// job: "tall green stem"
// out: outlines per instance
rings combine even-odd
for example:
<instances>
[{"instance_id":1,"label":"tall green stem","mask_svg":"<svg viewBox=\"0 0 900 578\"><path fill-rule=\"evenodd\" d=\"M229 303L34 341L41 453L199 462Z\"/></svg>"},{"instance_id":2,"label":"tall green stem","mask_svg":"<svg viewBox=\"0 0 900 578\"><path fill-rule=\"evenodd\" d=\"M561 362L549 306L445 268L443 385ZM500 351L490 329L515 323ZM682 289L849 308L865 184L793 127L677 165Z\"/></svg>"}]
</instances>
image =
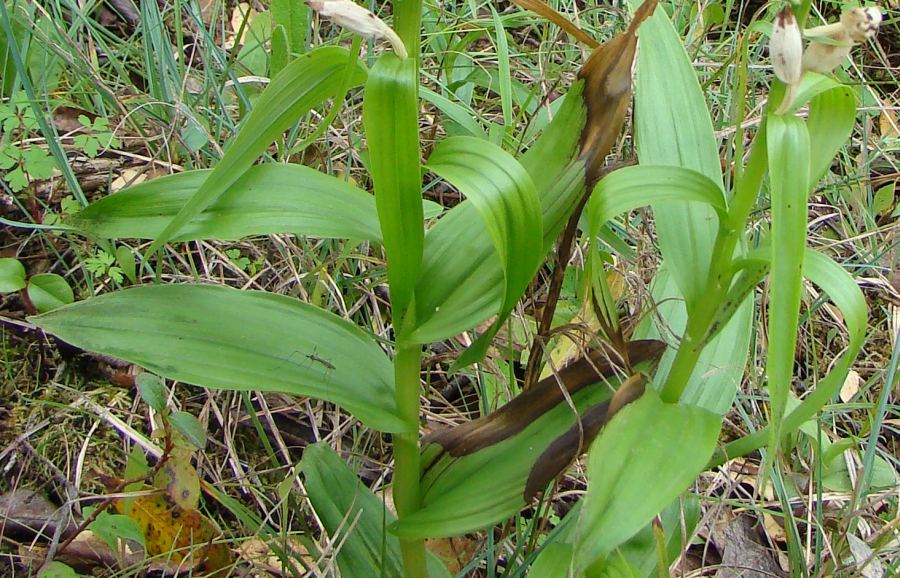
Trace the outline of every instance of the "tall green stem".
<instances>
[{"instance_id":1,"label":"tall green stem","mask_svg":"<svg viewBox=\"0 0 900 578\"><path fill-rule=\"evenodd\" d=\"M418 433L421 348L419 345L398 342L394 364L397 407L401 418L409 424L411 431L395 434L393 440L395 467L393 477L393 496L398 516L401 520L405 517L416 512L420 506L420 489L419 485L420 473ZM406 578L426 578L424 541L420 540L401 540L401 548L404 564L404 574Z\"/></svg>"},{"instance_id":2,"label":"tall green stem","mask_svg":"<svg viewBox=\"0 0 900 578\"><path fill-rule=\"evenodd\" d=\"M710 326L723 303L731 284L733 255L755 202L767 165L766 135L763 123L753 142L747 166L735 184L734 190L726 220L720 226L714 247L703 299L690 311L687 325L679 348L661 392L661 398L668 403L678 402L692 375L698 360L706 344L705 339Z\"/></svg>"},{"instance_id":3,"label":"tall green stem","mask_svg":"<svg viewBox=\"0 0 900 578\"><path fill-rule=\"evenodd\" d=\"M406 343L400 330L394 362L397 407L401 418L409 424L411 431L394 435L394 454L393 495L399 520L409 516L420 509L420 455L418 433L421 354L421 345ZM422 5L422 0L393 0L394 28L406 47L409 56L416 61L418 70ZM401 540L401 547L405 578L427 578L424 540Z\"/></svg>"},{"instance_id":4,"label":"tall green stem","mask_svg":"<svg viewBox=\"0 0 900 578\"><path fill-rule=\"evenodd\" d=\"M393 4L394 14L394 29L403 42L410 57L418 60L420 53L420 36L422 5L422 0L395 0Z\"/></svg>"}]
</instances>

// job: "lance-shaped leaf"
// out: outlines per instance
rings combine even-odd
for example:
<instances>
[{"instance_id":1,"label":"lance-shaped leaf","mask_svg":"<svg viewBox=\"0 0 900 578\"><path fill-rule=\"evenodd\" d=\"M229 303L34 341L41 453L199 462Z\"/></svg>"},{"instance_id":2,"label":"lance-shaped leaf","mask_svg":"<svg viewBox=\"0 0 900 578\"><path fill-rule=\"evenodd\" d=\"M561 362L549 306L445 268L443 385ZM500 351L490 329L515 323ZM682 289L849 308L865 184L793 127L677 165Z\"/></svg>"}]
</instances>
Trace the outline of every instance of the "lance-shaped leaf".
<instances>
[{"instance_id":1,"label":"lance-shaped leaf","mask_svg":"<svg viewBox=\"0 0 900 578\"><path fill-rule=\"evenodd\" d=\"M305 166L269 163L251 168L232 184L222 195L186 224L172 239L178 241L202 239L237 239L251 235L289 233L328 238L349 238L380 241L381 235L375 208L375 199L369 194L348 183ZM92 237L155 239L209 176L211 170L198 170L153 179L104 198L66 219L65 223Z\"/></svg>"},{"instance_id":2,"label":"lance-shaped leaf","mask_svg":"<svg viewBox=\"0 0 900 578\"><path fill-rule=\"evenodd\" d=\"M423 440L422 509L402 521L395 530L401 537L448 536L472 531L497 522L514 514L521 509L587 447L610 417L641 394L644 384L642 377L634 374L612 395L615 385L622 382L608 359L608 353L596 350L590 356L560 370L558 375L546 378L493 414L454 428L434 434ZM657 341L638 341L629 344L627 354L631 364L637 367L653 365L665 346ZM589 388L600 380L604 383Z\"/></svg>"},{"instance_id":3,"label":"lance-shaped leaf","mask_svg":"<svg viewBox=\"0 0 900 578\"><path fill-rule=\"evenodd\" d=\"M496 314L500 307L504 292L504 278L499 259L486 229L481 226L472 226L480 220L477 211L470 201L464 201L449 211L427 232L421 277L416 288L416 315L417 327L412 337L418 342L438 341L457 334ZM548 251L584 190L584 164L576 160L580 129L585 121L585 110L581 93L584 81L578 81L567 94L565 102L552 122L520 161L531 177L540 198L544 255Z\"/></svg>"},{"instance_id":4,"label":"lance-shaped leaf","mask_svg":"<svg viewBox=\"0 0 900 578\"><path fill-rule=\"evenodd\" d=\"M847 141L851 134L856 120L856 101L850 87L840 85L814 96L810 102L807 123L810 139L810 169L809 182L812 187L826 174L832 165L835 155Z\"/></svg>"},{"instance_id":5,"label":"lance-shaped leaf","mask_svg":"<svg viewBox=\"0 0 900 578\"><path fill-rule=\"evenodd\" d=\"M867 308L865 298L854 280L845 269L828 257L806 247L803 262L803 275L818 286L829 296L841 312L848 331L848 347L826 376L817 383L815 389L805 397L801 403L784 417L781 426L782 433L794 431L836 396L864 342L867 323ZM763 446L769 441L771 424L745 437L727 444L712 460L711 465L718 465L735 457L742 456ZM770 250L761 250L750 256L757 260L771 260Z\"/></svg>"},{"instance_id":6,"label":"lance-shaped leaf","mask_svg":"<svg viewBox=\"0 0 900 578\"><path fill-rule=\"evenodd\" d=\"M781 423L791 385L793 370L801 296L802 270L806 240L806 226L810 143L806 126L799 117L771 115L767 118L767 137L772 214L770 295L768 317L768 341L769 349L766 364L767 381L770 397L770 418L772 425L769 445L770 455L774 456L778 446Z\"/></svg>"},{"instance_id":7,"label":"lance-shaped leaf","mask_svg":"<svg viewBox=\"0 0 900 578\"><path fill-rule=\"evenodd\" d=\"M661 510L686 489L704 467L715 446L721 423L721 417L707 410L675 404L664 404L651 389L636 402L623 409L612 419L591 448L588 459L588 491L577 527L575 567L576 575L610 552L640 530Z\"/></svg>"},{"instance_id":8,"label":"lance-shaped leaf","mask_svg":"<svg viewBox=\"0 0 900 578\"><path fill-rule=\"evenodd\" d=\"M401 59L393 54L384 54L378 60L370 73L365 92L363 117L369 149L369 167L374 185L377 209L387 256L392 305L397 325L412 297L421 266L424 237L424 218L422 209L417 110L417 67L415 59Z\"/></svg>"},{"instance_id":9,"label":"lance-shaped leaf","mask_svg":"<svg viewBox=\"0 0 900 578\"><path fill-rule=\"evenodd\" d=\"M708 203L721 218L725 211L724 199L718 186L706 176L690 169L672 166L640 165L617 170L604 177L595 187L588 206L592 234L596 235L604 224L614 217L622 213L658 202L673 201Z\"/></svg>"},{"instance_id":10,"label":"lance-shaped leaf","mask_svg":"<svg viewBox=\"0 0 900 578\"><path fill-rule=\"evenodd\" d=\"M721 167L717 141L705 100L692 63L677 32L664 11L658 10L641 29L641 49L638 55L634 118L636 146L641 164L678 166L699 172L722 189ZM713 204L677 201L654 204L653 209L664 263L653 283L653 301L659 305L657 311L665 321L659 329L649 322L637 328L635 336L669 338L669 330L678 336L683 332L691 304L702 298L710 259L719 225ZM724 414L731 405L746 363L753 319L753 303L749 300L744 302L722 331L703 351L682 398L682 402L705 407ZM654 382L663 383L677 351L674 347L663 356ZM765 155L762 155L762 165L753 171L761 180L765 170ZM630 4L635 7L639 0L631 0Z\"/></svg>"},{"instance_id":11,"label":"lance-shaped leaf","mask_svg":"<svg viewBox=\"0 0 900 578\"><path fill-rule=\"evenodd\" d=\"M635 105L635 137L640 163L679 166L694 170L706 176L722 188L718 147L708 110L691 62L682 45L681 40L665 12L659 9L642 28L640 53L638 57ZM717 230L716 215L709 204L676 202L660 204L653 211L659 237L660 250L689 306L701 296ZM637 5L637 0L632 0L631 5Z\"/></svg>"},{"instance_id":12,"label":"lance-shaped leaf","mask_svg":"<svg viewBox=\"0 0 900 578\"><path fill-rule=\"evenodd\" d=\"M540 265L543 255L543 241L540 202L530 175L514 158L492 143L473 137L454 137L442 142L428 160L427 167L447 180L465 194L477 211L487 231L500 262L505 282L505 288L498 318L494 323L459 360L458 365L466 365L481 358L489 345L490 341L505 321Z\"/></svg>"},{"instance_id":13,"label":"lance-shaped leaf","mask_svg":"<svg viewBox=\"0 0 900 578\"><path fill-rule=\"evenodd\" d=\"M276 391L319 398L339 404L373 428L389 432L405 431L406 425L397 416L394 395L392 364L372 337L353 324L320 308L280 295L208 285L160 285L128 289L96 297L32 318L33 323L75 346L134 362L161 376L208 387L235 390Z\"/></svg>"},{"instance_id":14,"label":"lance-shaped leaf","mask_svg":"<svg viewBox=\"0 0 900 578\"><path fill-rule=\"evenodd\" d=\"M350 54L346 49L335 47L323 47L299 57L280 72L263 92L237 134L228 146L222 158L197 191L160 233L147 252L153 254L227 190L279 136L284 131L310 110L336 94L345 83L345 72L349 71L349 88L361 85L365 78L365 70L359 62L349 62Z\"/></svg>"},{"instance_id":15,"label":"lance-shaped leaf","mask_svg":"<svg viewBox=\"0 0 900 578\"><path fill-rule=\"evenodd\" d=\"M384 502L365 486L336 453L326 443L319 443L309 446L304 450L301 469L305 477L305 485L310 502L325 530L334 542L343 544L337 554L337 562L343 576L356 577L403 576L403 569L399 541L396 536L385 532L386 527L395 521L395 516L386 509ZM441 561L429 553L427 561L428 574L432 578L449 578L450 574Z\"/></svg>"},{"instance_id":16,"label":"lance-shaped leaf","mask_svg":"<svg viewBox=\"0 0 900 578\"><path fill-rule=\"evenodd\" d=\"M631 94L631 73L637 41L636 29L656 6L655 0L648 0L636 15L628 30L595 50L579 74L579 79L571 88L561 109L547 130L521 161L532 178L540 197L543 228L543 253L548 251L585 191L585 183L596 180L605 157L621 131ZM498 260L491 253L491 240L486 233L471 225L476 210L468 203L462 203L447 214L427 235L421 281L416 289L417 327L413 337L420 342L442 339L464 330L498 312L504 304L502 274ZM538 3L527 3L522 5L532 10ZM475 354L467 356L463 361L474 361Z\"/></svg>"}]
</instances>

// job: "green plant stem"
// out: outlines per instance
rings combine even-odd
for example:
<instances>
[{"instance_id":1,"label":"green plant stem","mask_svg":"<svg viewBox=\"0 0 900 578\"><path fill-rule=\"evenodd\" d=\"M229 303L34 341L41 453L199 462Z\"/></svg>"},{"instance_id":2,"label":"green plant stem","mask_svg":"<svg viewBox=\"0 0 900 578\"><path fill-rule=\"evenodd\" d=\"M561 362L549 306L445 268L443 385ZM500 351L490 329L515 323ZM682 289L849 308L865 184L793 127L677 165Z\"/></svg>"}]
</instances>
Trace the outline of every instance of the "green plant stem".
<instances>
[{"instance_id":1,"label":"green plant stem","mask_svg":"<svg viewBox=\"0 0 900 578\"><path fill-rule=\"evenodd\" d=\"M661 392L661 399L668 403L677 403L688 384L701 353L707 342L706 336L710 333L710 326L726 298L734 271L732 258L756 199L767 165L766 139L763 121L762 127L753 140L749 162L735 185L727 217L724 223L720 223L719 231L714 245L711 263L703 296L694 309L690 310L687 325L679 348Z\"/></svg>"},{"instance_id":2,"label":"green plant stem","mask_svg":"<svg viewBox=\"0 0 900 578\"><path fill-rule=\"evenodd\" d=\"M420 506L420 459L418 435L421 345L398 342L394 364L397 407L400 417L409 424L410 431L394 434L393 439L395 469L393 475L393 496L399 520L416 512ZM401 540L401 550L404 566L404 574L406 578L426 578L424 540Z\"/></svg>"},{"instance_id":3,"label":"green plant stem","mask_svg":"<svg viewBox=\"0 0 900 578\"><path fill-rule=\"evenodd\" d=\"M422 0L395 0L393 4L394 16L394 29L403 42L410 57L418 60L420 53L420 35L422 4Z\"/></svg>"}]
</instances>

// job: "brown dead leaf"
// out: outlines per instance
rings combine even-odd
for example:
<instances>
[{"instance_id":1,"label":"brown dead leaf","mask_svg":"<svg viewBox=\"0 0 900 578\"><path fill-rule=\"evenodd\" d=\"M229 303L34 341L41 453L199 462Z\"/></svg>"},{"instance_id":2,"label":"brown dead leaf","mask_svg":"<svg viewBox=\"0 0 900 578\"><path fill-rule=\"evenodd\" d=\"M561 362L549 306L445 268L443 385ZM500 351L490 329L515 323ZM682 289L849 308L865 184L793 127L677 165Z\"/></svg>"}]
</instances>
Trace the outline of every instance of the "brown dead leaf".
<instances>
[{"instance_id":1,"label":"brown dead leaf","mask_svg":"<svg viewBox=\"0 0 900 578\"><path fill-rule=\"evenodd\" d=\"M69 133L83 129L84 127L78 118L82 115L88 117L92 122L96 119L96 115L83 109L67 106L60 106L53 110L52 119L55 128L61 134Z\"/></svg>"},{"instance_id":2,"label":"brown dead leaf","mask_svg":"<svg viewBox=\"0 0 900 578\"><path fill-rule=\"evenodd\" d=\"M242 45L244 36L250 28L250 25L258 13L256 9L252 7L246 2L241 2L233 9L230 21L233 36L226 40L225 45L227 49Z\"/></svg>"},{"instance_id":3,"label":"brown dead leaf","mask_svg":"<svg viewBox=\"0 0 900 578\"><path fill-rule=\"evenodd\" d=\"M847 534L846 538L848 542L850 552L849 553L852 560L848 560L861 578L881 578L886 575L883 564L879 560L870 546L863 540L852 534Z\"/></svg>"},{"instance_id":4,"label":"brown dead leaf","mask_svg":"<svg viewBox=\"0 0 900 578\"><path fill-rule=\"evenodd\" d=\"M56 555L55 560L66 564L79 572L90 573L99 568L119 568L119 553L115 552L102 540L90 531L86 530L82 532L61 552ZM19 548L19 553L25 565L37 570L45 561L47 553L47 547L24 544ZM135 551L126 546L121 561L125 567L136 566L144 561L144 553L139 550Z\"/></svg>"},{"instance_id":5,"label":"brown dead leaf","mask_svg":"<svg viewBox=\"0 0 900 578\"><path fill-rule=\"evenodd\" d=\"M70 519L67 523L64 511L50 502L46 497L32 490L24 489L17 489L0 496L0 536L7 538L21 537L27 539L38 537L49 539L53 536L60 524L67 524L64 533L72 531L78 526Z\"/></svg>"},{"instance_id":6,"label":"brown dead leaf","mask_svg":"<svg viewBox=\"0 0 900 578\"><path fill-rule=\"evenodd\" d=\"M775 555L768 547L762 545L756 526L756 521L751 515L742 514L729 521L723 531L719 548L722 553L722 561L720 567L715 576L719 578L769 578L788 575L780 568Z\"/></svg>"},{"instance_id":7,"label":"brown dead leaf","mask_svg":"<svg viewBox=\"0 0 900 578\"><path fill-rule=\"evenodd\" d=\"M587 121L582 132L580 157L585 161L588 191L599 177L607 154L617 140L625 119L632 95L632 71L637 48L637 30L641 23L653 13L657 5L657 0L647 0L637 9L627 30L601 46L595 49L577 75L586 81L583 96L587 109Z\"/></svg>"},{"instance_id":8,"label":"brown dead leaf","mask_svg":"<svg viewBox=\"0 0 900 578\"><path fill-rule=\"evenodd\" d=\"M840 398L844 403L848 403L858 392L862 379L856 371L851 369L848 373L840 390Z\"/></svg>"},{"instance_id":9,"label":"brown dead leaf","mask_svg":"<svg viewBox=\"0 0 900 578\"><path fill-rule=\"evenodd\" d=\"M290 539L286 542L279 540L278 547L286 551L294 570L285 567L281 557L275 554L269 544L257 538L244 541L238 548L237 553L239 558L251 564L257 569L277 575L305 575L307 571L303 562L309 567L315 567L316 563L314 558L300 541L295 539Z\"/></svg>"},{"instance_id":10,"label":"brown dead leaf","mask_svg":"<svg viewBox=\"0 0 900 578\"><path fill-rule=\"evenodd\" d=\"M426 540L426 548L443 562L451 574L458 574L474 557L478 552L480 548L480 543L476 540L463 536L458 537L431 539Z\"/></svg>"}]
</instances>

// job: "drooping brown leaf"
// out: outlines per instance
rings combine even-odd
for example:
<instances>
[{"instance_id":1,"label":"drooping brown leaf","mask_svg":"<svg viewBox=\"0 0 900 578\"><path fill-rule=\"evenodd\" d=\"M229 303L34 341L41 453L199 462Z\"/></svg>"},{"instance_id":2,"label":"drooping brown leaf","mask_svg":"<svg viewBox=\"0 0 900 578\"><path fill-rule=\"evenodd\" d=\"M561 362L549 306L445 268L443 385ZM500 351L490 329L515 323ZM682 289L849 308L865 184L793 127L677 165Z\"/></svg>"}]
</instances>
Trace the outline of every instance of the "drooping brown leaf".
<instances>
[{"instance_id":1,"label":"drooping brown leaf","mask_svg":"<svg viewBox=\"0 0 900 578\"><path fill-rule=\"evenodd\" d=\"M524 9L543 17L552 22L584 44L591 48L595 48L599 46L599 42L594 39L583 30L553 8L541 0L513 0L513 3Z\"/></svg>"},{"instance_id":2,"label":"drooping brown leaf","mask_svg":"<svg viewBox=\"0 0 900 578\"><path fill-rule=\"evenodd\" d=\"M565 399L558 383L564 383L569 396L587 386L615 375L617 368L609 359L616 354L604 349L595 349L587 356L561 369L556 376L552 375L538 382L536 386L526 391L492 414L450 429L440 431L427 436L423 441L423 447L435 442L452 456L457 457L470 454L520 433L527 426ZM665 349L665 343L654 340L631 341L627 347L627 359L629 364L635 365L646 361L657 360ZM620 362L622 367L626 366L624 358ZM601 412L606 413L605 407Z\"/></svg>"},{"instance_id":3,"label":"drooping brown leaf","mask_svg":"<svg viewBox=\"0 0 900 578\"><path fill-rule=\"evenodd\" d=\"M579 72L579 78L586 80L583 96L587 109L587 121L582 133L581 158L585 161L587 181L589 190L600 176L605 157L615 142L624 123L632 92L632 72L637 46L637 30L641 23L652 14L656 7L658 0L646 0L637 10L627 30L594 50Z\"/></svg>"},{"instance_id":4,"label":"drooping brown leaf","mask_svg":"<svg viewBox=\"0 0 900 578\"><path fill-rule=\"evenodd\" d=\"M17 489L0 496L0 537L9 538L21 538L30 540L36 537L48 539L54 535L60 525L65 525L62 531L64 536L75 529L76 525L73 520L67 518L64 511L50 502L45 496L29 489Z\"/></svg>"},{"instance_id":5,"label":"drooping brown leaf","mask_svg":"<svg viewBox=\"0 0 900 578\"><path fill-rule=\"evenodd\" d=\"M628 378L620 387L609 402L592 407L581 417L580 422L575 424L566 432L551 443L534 464L527 480L523 499L528 502L567 467L587 448L613 416L626 405L638 399L644 393L646 381L642 375L637 374Z\"/></svg>"}]
</instances>

